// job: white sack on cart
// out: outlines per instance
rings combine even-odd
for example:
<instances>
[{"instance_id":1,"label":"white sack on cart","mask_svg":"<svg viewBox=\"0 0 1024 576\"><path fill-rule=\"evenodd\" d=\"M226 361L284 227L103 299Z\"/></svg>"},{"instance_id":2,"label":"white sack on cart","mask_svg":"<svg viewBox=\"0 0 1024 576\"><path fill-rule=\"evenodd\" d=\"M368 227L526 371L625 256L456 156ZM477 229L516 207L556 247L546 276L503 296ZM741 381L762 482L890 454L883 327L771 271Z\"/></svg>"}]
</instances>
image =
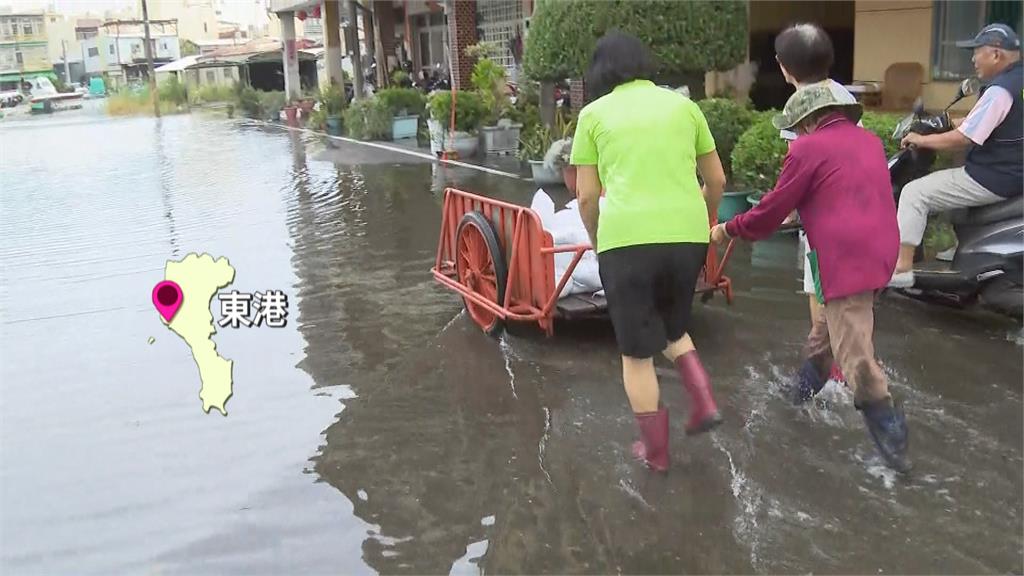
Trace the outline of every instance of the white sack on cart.
<instances>
[{"instance_id":1,"label":"white sack on cart","mask_svg":"<svg viewBox=\"0 0 1024 576\"><path fill-rule=\"evenodd\" d=\"M555 211L554 201L540 188L534 195L531 207L538 215L545 230L552 235L554 246L561 246L583 244L589 244L589 237L580 215L577 200L571 200L563 210ZM602 290L596 253L592 250L587 250L574 270L570 280L566 284L560 294L559 298L575 293L591 294ZM573 260L574 252L554 253L554 281L556 286ZM599 201L603 204L603 198Z\"/></svg>"}]
</instances>

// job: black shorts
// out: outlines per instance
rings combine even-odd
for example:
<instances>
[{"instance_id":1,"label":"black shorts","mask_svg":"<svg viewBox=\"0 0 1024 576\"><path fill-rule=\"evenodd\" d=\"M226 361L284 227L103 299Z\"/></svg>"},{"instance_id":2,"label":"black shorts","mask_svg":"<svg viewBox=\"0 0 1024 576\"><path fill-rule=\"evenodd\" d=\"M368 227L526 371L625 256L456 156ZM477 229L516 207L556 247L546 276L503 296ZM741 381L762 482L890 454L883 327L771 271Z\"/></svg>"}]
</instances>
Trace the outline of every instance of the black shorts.
<instances>
[{"instance_id":1,"label":"black shorts","mask_svg":"<svg viewBox=\"0 0 1024 576\"><path fill-rule=\"evenodd\" d=\"M663 351L669 342L678 340L687 333L697 279L705 263L708 243L669 243L631 246L613 249L599 253L599 269L619 350L623 355L638 358L647 358Z\"/></svg>"}]
</instances>

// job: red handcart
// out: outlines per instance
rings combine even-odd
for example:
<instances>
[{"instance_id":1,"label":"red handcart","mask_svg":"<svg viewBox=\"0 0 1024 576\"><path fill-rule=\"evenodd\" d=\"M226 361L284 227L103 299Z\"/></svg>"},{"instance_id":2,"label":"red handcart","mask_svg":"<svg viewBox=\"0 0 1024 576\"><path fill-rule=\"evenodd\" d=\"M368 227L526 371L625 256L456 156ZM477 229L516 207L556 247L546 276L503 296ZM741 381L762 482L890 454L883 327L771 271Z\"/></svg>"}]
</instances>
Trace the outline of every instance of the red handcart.
<instances>
[{"instance_id":1,"label":"red handcart","mask_svg":"<svg viewBox=\"0 0 1024 576\"><path fill-rule=\"evenodd\" d=\"M584 253L592 247L586 244L554 246L551 234L543 229L539 216L531 209L448 187L444 192L442 224L433 274L436 280L461 295L469 317L488 334L499 334L507 321L536 322L548 336L553 335L555 317L573 318L606 314L607 304L603 296L576 294L558 298ZM709 247L707 258L696 289L707 300L716 292L722 292L728 303L732 303L733 295L730 279L722 273L734 247L731 241L720 260L714 246ZM571 263L560 279L554 279L554 257L555 253L574 253Z\"/></svg>"}]
</instances>

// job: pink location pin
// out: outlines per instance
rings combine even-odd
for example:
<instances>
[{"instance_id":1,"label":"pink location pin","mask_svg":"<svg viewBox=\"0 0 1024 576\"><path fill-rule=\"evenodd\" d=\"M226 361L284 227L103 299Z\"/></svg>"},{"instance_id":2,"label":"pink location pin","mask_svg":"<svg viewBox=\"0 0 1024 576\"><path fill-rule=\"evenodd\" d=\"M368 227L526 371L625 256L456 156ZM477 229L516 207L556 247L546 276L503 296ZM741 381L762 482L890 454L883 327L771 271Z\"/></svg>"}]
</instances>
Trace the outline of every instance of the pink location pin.
<instances>
[{"instance_id":1,"label":"pink location pin","mask_svg":"<svg viewBox=\"0 0 1024 576\"><path fill-rule=\"evenodd\" d=\"M170 323L182 304L183 296L180 286L174 281L165 280L156 284L152 292L152 299L155 307L166 322Z\"/></svg>"}]
</instances>

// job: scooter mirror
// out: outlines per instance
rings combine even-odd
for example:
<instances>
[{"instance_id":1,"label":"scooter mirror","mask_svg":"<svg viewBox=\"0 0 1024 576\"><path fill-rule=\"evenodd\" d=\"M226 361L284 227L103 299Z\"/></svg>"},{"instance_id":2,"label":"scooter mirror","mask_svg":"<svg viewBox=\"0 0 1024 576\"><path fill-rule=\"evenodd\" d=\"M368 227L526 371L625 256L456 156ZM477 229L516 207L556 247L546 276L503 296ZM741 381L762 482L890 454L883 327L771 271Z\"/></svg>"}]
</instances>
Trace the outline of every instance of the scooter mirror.
<instances>
[{"instance_id":1,"label":"scooter mirror","mask_svg":"<svg viewBox=\"0 0 1024 576\"><path fill-rule=\"evenodd\" d=\"M925 110L923 101L920 97L915 100L915 102L913 107L913 111L915 115L922 115Z\"/></svg>"},{"instance_id":2,"label":"scooter mirror","mask_svg":"<svg viewBox=\"0 0 1024 576\"><path fill-rule=\"evenodd\" d=\"M980 86L979 80L974 77L966 79L961 83L958 94L958 99L975 94L978 90Z\"/></svg>"}]
</instances>

